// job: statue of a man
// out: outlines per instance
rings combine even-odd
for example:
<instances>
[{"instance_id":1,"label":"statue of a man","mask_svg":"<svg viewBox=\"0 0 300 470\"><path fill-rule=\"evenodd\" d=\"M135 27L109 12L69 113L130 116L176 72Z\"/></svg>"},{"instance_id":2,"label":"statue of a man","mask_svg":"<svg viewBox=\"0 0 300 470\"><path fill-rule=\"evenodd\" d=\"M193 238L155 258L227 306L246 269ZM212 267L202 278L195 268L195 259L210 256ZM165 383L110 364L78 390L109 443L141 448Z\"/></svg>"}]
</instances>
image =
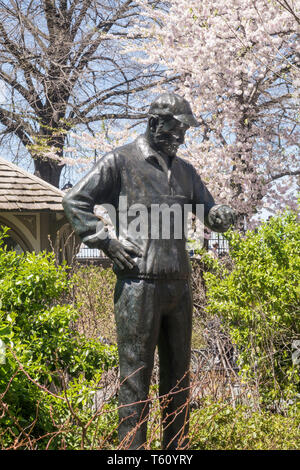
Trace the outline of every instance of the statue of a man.
<instances>
[{"instance_id":1,"label":"statue of a man","mask_svg":"<svg viewBox=\"0 0 300 470\"><path fill-rule=\"evenodd\" d=\"M134 141L103 156L89 173L66 194L63 201L65 212L75 231L87 246L103 250L113 260L117 281L115 291L115 316L120 366L119 415L119 438L126 449L143 449L146 442L147 420L149 408L148 395L156 345L158 346L160 373L159 393L161 398L164 449L185 448L188 444L189 408L188 404L190 381L189 376L192 322L192 296L190 282L190 264L184 233L181 238L171 236L167 238L158 233L161 227L153 227L153 218L149 216L149 226L147 230L129 230L128 219L132 220L132 207L146 207L149 213L154 206L165 204L180 207L188 203L196 214L196 205L204 205L204 223L211 229L218 232L226 231L234 222L234 213L228 206L216 205L213 198L193 166L176 155L179 146L184 143L185 134L189 127L199 125L195 118L187 101L174 93L163 93L151 104L146 132ZM105 225L94 214L94 205L110 204L116 211L116 237L111 237ZM124 218L124 197L127 205L127 225L122 226ZM161 220L156 218L156 224L161 225Z\"/></svg>"}]
</instances>

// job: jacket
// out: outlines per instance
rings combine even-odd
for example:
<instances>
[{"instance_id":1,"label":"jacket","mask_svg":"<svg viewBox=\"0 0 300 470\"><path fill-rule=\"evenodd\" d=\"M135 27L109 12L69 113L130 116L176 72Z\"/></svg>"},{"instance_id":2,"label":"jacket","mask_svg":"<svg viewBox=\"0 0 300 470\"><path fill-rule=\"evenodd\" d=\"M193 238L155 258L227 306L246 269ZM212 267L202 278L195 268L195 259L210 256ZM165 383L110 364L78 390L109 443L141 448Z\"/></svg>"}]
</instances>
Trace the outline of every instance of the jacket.
<instances>
[{"instance_id":1,"label":"jacket","mask_svg":"<svg viewBox=\"0 0 300 470\"><path fill-rule=\"evenodd\" d=\"M170 207L182 207L189 203L195 214L197 204L204 204L204 218L216 203L193 166L179 157L174 157L168 166L163 157L150 147L145 135L140 135L136 140L105 155L99 160L91 171L68 192L63 199L63 206L68 219L76 232L85 244L91 248L105 249L103 238L104 225L94 213L94 205L109 204L116 212L116 234L119 240L126 245L138 247L143 256L134 258L137 268L120 270L114 265L114 271L119 278L166 279L188 279L191 271L189 258L186 248L186 239L183 231L181 238L172 233L175 222L175 216L170 210L170 236L166 238L161 234L162 222L159 217L154 220L151 209L164 204ZM139 219L138 214L139 207L147 207L147 216ZM138 221L144 230L129 230L133 226L137 229ZM124 216L128 224L123 224ZM145 230L149 235L145 237Z\"/></svg>"}]
</instances>

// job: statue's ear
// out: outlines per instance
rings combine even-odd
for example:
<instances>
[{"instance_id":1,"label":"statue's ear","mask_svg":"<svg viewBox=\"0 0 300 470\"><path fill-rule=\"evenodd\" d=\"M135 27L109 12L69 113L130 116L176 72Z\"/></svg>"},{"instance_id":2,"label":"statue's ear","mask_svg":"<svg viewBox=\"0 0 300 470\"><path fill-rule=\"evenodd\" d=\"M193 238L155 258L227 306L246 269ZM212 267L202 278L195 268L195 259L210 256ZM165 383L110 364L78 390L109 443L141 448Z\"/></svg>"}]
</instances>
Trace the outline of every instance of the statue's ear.
<instances>
[{"instance_id":1,"label":"statue's ear","mask_svg":"<svg viewBox=\"0 0 300 470\"><path fill-rule=\"evenodd\" d=\"M159 120L158 116L155 116L153 115L149 117L149 127L152 132L155 132L156 129L158 124Z\"/></svg>"}]
</instances>

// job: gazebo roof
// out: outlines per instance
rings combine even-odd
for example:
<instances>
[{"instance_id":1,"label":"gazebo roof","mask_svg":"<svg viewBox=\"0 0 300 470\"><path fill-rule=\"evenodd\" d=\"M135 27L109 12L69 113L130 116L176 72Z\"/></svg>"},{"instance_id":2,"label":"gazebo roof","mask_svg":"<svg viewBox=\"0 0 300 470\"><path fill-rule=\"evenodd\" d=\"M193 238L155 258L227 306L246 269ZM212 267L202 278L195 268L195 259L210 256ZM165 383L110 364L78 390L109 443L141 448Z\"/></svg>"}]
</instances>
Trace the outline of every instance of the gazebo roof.
<instances>
[{"instance_id":1,"label":"gazebo roof","mask_svg":"<svg viewBox=\"0 0 300 470\"><path fill-rule=\"evenodd\" d=\"M0 157L0 210L5 211L21 210L24 211L64 211L61 203L64 195L62 191L34 175L24 170L12 163Z\"/></svg>"}]
</instances>

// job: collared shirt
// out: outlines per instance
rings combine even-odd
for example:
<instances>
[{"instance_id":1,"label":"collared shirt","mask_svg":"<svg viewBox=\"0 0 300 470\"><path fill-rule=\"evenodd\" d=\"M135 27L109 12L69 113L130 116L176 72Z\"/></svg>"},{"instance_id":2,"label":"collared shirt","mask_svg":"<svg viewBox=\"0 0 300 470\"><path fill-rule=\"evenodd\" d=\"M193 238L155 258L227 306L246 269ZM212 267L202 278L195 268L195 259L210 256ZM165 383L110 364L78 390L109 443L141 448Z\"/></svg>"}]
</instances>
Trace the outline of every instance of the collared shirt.
<instances>
[{"instance_id":1,"label":"collared shirt","mask_svg":"<svg viewBox=\"0 0 300 470\"><path fill-rule=\"evenodd\" d=\"M195 214L196 204L204 204L204 217L216 203L193 166L179 157L173 157L168 163L161 155L151 148L145 136L141 135L134 142L118 148L102 157L91 171L67 193L63 200L63 205L67 216L75 231L87 246L102 249L105 245L103 241L103 224L94 213L94 205L109 205L116 211L116 235L121 242L128 246L137 246L143 255L134 259L137 265L134 269L121 271L114 267L116 274L120 277L128 277L152 279L187 279L190 274L190 263L186 248L186 240L183 229L181 238L177 238L172 231L174 227L174 218L171 217L170 236L166 238L162 234L161 218L154 219L159 221L155 227L151 212L153 208L164 204L171 207L190 204ZM138 214L140 207L147 207L147 216ZM138 224L143 225L140 231L129 229ZM145 224L147 233L145 237Z\"/></svg>"}]
</instances>

